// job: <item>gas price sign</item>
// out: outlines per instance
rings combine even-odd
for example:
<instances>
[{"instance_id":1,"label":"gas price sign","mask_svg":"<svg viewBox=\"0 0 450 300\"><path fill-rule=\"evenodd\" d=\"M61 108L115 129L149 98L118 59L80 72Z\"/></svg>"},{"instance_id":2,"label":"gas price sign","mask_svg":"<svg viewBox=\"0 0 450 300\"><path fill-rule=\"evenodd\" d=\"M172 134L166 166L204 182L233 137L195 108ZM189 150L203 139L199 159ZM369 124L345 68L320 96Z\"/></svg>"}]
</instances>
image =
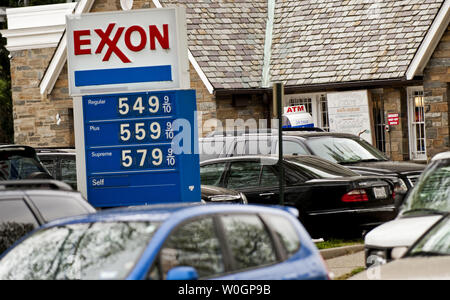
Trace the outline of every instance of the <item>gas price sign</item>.
<instances>
[{"instance_id":1,"label":"gas price sign","mask_svg":"<svg viewBox=\"0 0 450 300\"><path fill-rule=\"evenodd\" d=\"M164 91L106 95L83 96L84 127L87 193L88 200L93 206L100 207L134 205L177 202L200 202L199 156L196 145L197 136L195 90Z\"/></svg>"}]
</instances>

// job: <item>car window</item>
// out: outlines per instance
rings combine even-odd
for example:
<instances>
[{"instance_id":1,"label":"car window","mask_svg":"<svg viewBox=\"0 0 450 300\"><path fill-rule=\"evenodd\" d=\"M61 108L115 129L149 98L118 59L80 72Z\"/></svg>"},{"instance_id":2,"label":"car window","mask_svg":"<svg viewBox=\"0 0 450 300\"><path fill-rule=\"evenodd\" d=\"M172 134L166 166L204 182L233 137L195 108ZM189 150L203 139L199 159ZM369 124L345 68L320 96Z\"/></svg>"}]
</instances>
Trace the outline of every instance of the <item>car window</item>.
<instances>
[{"instance_id":1,"label":"car window","mask_svg":"<svg viewBox=\"0 0 450 300\"><path fill-rule=\"evenodd\" d=\"M264 155L271 154L272 146L272 140L270 136L252 136L248 137L239 137L233 152L233 156L256 155Z\"/></svg>"},{"instance_id":2,"label":"car window","mask_svg":"<svg viewBox=\"0 0 450 300\"><path fill-rule=\"evenodd\" d=\"M450 160L443 160L430 164L428 167L422 174L411 193L408 197L402 210L402 213L415 211L419 212L426 209L446 212L450 211Z\"/></svg>"},{"instance_id":3,"label":"car window","mask_svg":"<svg viewBox=\"0 0 450 300\"><path fill-rule=\"evenodd\" d=\"M208 277L218 275L225 271L224 263L219 240L215 231L213 219L209 217L193 221L183 225L170 235L160 252L159 263L163 279L165 279L170 269L179 266L189 266L195 268L200 278Z\"/></svg>"},{"instance_id":4,"label":"car window","mask_svg":"<svg viewBox=\"0 0 450 300\"><path fill-rule=\"evenodd\" d=\"M264 219L269 223L272 229L276 234L283 245L285 249L287 254L290 256L294 254L299 251L300 245L300 240L298 234L291 221L286 218L282 216L272 215L264 215Z\"/></svg>"},{"instance_id":5,"label":"car window","mask_svg":"<svg viewBox=\"0 0 450 300\"><path fill-rule=\"evenodd\" d=\"M36 195L30 194L31 199L38 209L45 220L48 222L59 218L84 214L92 212L86 209L79 201L83 201L85 200L77 199L68 193L59 196L51 195Z\"/></svg>"},{"instance_id":6,"label":"car window","mask_svg":"<svg viewBox=\"0 0 450 300\"><path fill-rule=\"evenodd\" d=\"M311 150L313 154L336 163L354 163L362 161L385 161L388 159L380 151L362 139L356 139L344 137L324 136L326 137L316 137L307 139L306 143Z\"/></svg>"},{"instance_id":7,"label":"car window","mask_svg":"<svg viewBox=\"0 0 450 300\"><path fill-rule=\"evenodd\" d=\"M311 178L329 178L361 176L348 168L344 167L340 165L323 159L318 157L308 156L291 156L293 157L286 158L297 171Z\"/></svg>"},{"instance_id":8,"label":"car window","mask_svg":"<svg viewBox=\"0 0 450 300\"><path fill-rule=\"evenodd\" d=\"M16 199L18 200L0 200L0 255L11 246L19 239L34 229L39 226L33 214L23 200Z\"/></svg>"},{"instance_id":9,"label":"car window","mask_svg":"<svg viewBox=\"0 0 450 300\"><path fill-rule=\"evenodd\" d=\"M12 155L7 157L0 157L0 180L8 180L27 179L31 174L39 172L48 173L39 162L34 158L27 157L23 157L19 155Z\"/></svg>"},{"instance_id":10,"label":"car window","mask_svg":"<svg viewBox=\"0 0 450 300\"><path fill-rule=\"evenodd\" d=\"M236 270L240 270L264 266L276 262L277 258L271 238L264 225L257 215L226 215L221 217L226 237L227 243L232 255L235 264Z\"/></svg>"},{"instance_id":11,"label":"car window","mask_svg":"<svg viewBox=\"0 0 450 300\"><path fill-rule=\"evenodd\" d=\"M76 161L74 160L66 159L62 159L60 160L61 172L61 180L65 182L71 186L74 190L77 190L77 182L76 165Z\"/></svg>"},{"instance_id":12,"label":"car window","mask_svg":"<svg viewBox=\"0 0 450 300\"><path fill-rule=\"evenodd\" d=\"M36 233L17 246L0 261L0 280L8 280L15 279L23 280L88 279L125 279L137 262L157 228L160 224L147 222L100 222L94 223L69 224L42 230Z\"/></svg>"},{"instance_id":13,"label":"car window","mask_svg":"<svg viewBox=\"0 0 450 300\"><path fill-rule=\"evenodd\" d=\"M271 166L264 165L262 171L260 183L260 186L264 187L277 186L279 185L279 179L274 170Z\"/></svg>"},{"instance_id":14,"label":"car window","mask_svg":"<svg viewBox=\"0 0 450 300\"><path fill-rule=\"evenodd\" d=\"M227 149L231 148L234 143L233 139L221 137L216 138L208 138L199 140L200 157L200 161L222 157L227 153Z\"/></svg>"},{"instance_id":15,"label":"car window","mask_svg":"<svg viewBox=\"0 0 450 300\"><path fill-rule=\"evenodd\" d=\"M201 183L204 185L211 185L216 186L220 185L220 180L225 168L225 163L216 163L214 164L210 164L202 166L201 165L200 171Z\"/></svg>"},{"instance_id":16,"label":"car window","mask_svg":"<svg viewBox=\"0 0 450 300\"><path fill-rule=\"evenodd\" d=\"M407 256L421 256L421 255L429 257L433 255L440 256L450 256L450 217L448 214L447 217L444 217L411 248Z\"/></svg>"},{"instance_id":17,"label":"car window","mask_svg":"<svg viewBox=\"0 0 450 300\"><path fill-rule=\"evenodd\" d=\"M52 176L53 178L58 179L57 177L57 173L56 171L57 167L56 165L56 161L51 159L42 159L42 158L40 159L42 163L46 168Z\"/></svg>"},{"instance_id":18,"label":"car window","mask_svg":"<svg viewBox=\"0 0 450 300\"><path fill-rule=\"evenodd\" d=\"M307 155L309 154L306 149L297 142L293 141L285 140L283 140L283 154L288 155Z\"/></svg>"},{"instance_id":19,"label":"car window","mask_svg":"<svg viewBox=\"0 0 450 300\"><path fill-rule=\"evenodd\" d=\"M239 162L232 162L231 164L227 186L227 188L234 189L236 188L255 187L259 186L259 180L261 168L261 165L259 161Z\"/></svg>"}]
</instances>

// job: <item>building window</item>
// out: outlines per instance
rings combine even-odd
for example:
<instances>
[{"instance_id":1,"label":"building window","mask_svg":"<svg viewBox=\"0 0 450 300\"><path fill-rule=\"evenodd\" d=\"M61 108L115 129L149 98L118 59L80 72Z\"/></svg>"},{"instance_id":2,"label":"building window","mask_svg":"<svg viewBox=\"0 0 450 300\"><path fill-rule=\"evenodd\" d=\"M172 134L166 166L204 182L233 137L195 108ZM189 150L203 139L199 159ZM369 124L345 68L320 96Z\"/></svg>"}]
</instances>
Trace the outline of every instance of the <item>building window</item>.
<instances>
[{"instance_id":1,"label":"building window","mask_svg":"<svg viewBox=\"0 0 450 300\"><path fill-rule=\"evenodd\" d=\"M426 146L425 123L424 100L424 96L423 87L415 87L409 89L408 94L408 107L410 147L410 153L411 159L418 160L427 160Z\"/></svg>"},{"instance_id":2,"label":"building window","mask_svg":"<svg viewBox=\"0 0 450 300\"><path fill-rule=\"evenodd\" d=\"M294 95L285 95L285 106L291 106L304 105L307 112L310 113L313 119L315 126L323 129L329 131L328 107L326 94L296 94Z\"/></svg>"},{"instance_id":3,"label":"building window","mask_svg":"<svg viewBox=\"0 0 450 300\"><path fill-rule=\"evenodd\" d=\"M376 147L385 154L386 152L386 140L385 129L386 123L385 121L384 102L382 91L381 92L373 91L371 97L372 95L372 101L373 117L375 121L375 127Z\"/></svg>"}]
</instances>

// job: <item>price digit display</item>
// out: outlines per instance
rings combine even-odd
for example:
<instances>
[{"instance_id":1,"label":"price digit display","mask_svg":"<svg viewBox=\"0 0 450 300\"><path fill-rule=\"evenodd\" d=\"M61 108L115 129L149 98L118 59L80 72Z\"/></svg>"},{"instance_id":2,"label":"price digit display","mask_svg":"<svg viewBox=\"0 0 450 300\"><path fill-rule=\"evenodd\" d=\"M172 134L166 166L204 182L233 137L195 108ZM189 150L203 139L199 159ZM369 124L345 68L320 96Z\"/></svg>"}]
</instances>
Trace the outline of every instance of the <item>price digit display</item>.
<instances>
[{"instance_id":1,"label":"price digit display","mask_svg":"<svg viewBox=\"0 0 450 300\"><path fill-rule=\"evenodd\" d=\"M171 168L175 167L176 163L176 158L173 154L173 150L169 147L166 151L163 147L145 148L139 147L135 149L122 149L120 157L121 157L121 167L124 169L134 169L145 168L149 169L162 167L167 168Z\"/></svg>"},{"instance_id":2,"label":"price digit display","mask_svg":"<svg viewBox=\"0 0 450 300\"><path fill-rule=\"evenodd\" d=\"M179 119L188 120L191 125L189 133L193 139L189 144L193 145L198 139L195 134L195 92L191 90L179 90L175 91L163 91L110 95L83 96L83 107L86 171L88 201L98 207L155 203L200 201L199 155L178 153L174 140L180 130L175 121Z\"/></svg>"}]
</instances>

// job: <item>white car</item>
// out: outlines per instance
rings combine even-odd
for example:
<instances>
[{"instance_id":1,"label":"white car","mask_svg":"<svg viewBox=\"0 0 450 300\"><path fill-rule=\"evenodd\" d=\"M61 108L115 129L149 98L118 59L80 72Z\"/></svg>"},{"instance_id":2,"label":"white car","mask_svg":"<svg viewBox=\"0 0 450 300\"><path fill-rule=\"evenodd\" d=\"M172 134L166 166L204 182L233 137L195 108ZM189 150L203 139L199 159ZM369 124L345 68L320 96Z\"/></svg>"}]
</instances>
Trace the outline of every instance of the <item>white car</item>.
<instances>
[{"instance_id":1,"label":"white car","mask_svg":"<svg viewBox=\"0 0 450 300\"><path fill-rule=\"evenodd\" d=\"M402 258L381 266L375 266L370 268L364 272L358 274L349 279L356 280L365 280L369 279L382 280L450 280L450 213L445 216L443 217L417 241L412 245L408 251Z\"/></svg>"},{"instance_id":2,"label":"white car","mask_svg":"<svg viewBox=\"0 0 450 300\"><path fill-rule=\"evenodd\" d=\"M398 217L394 220L383 224L370 231L365 237L365 245L366 267L376 264L382 264L401 257L411 245L441 218L443 214L450 212L450 152L444 152L435 156L422 174L414 188L408 196L399 213Z\"/></svg>"}]
</instances>

